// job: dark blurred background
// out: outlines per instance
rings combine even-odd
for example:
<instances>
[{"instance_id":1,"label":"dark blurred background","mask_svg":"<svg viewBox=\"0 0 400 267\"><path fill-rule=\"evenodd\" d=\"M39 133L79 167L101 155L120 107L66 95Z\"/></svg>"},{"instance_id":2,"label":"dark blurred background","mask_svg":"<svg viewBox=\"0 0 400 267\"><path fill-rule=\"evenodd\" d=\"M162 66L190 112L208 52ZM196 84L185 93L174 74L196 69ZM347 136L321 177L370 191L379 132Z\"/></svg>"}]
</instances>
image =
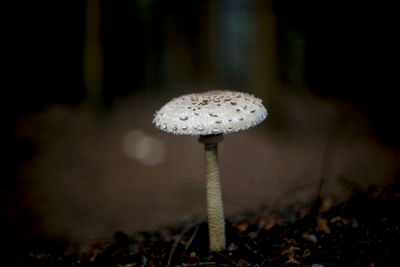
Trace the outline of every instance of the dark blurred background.
<instances>
[{"instance_id":1,"label":"dark blurred background","mask_svg":"<svg viewBox=\"0 0 400 267\"><path fill-rule=\"evenodd\" d=\"M264 204L311 198L318 189L320 178L326 176L326 194L337 196L348 187L388 182L395 177L399 166L398 85L393 66L398 49L393 43L394 25L391 7L372 2L270 1L178 1L142 0L108 1L89 0L85 1L27 1L4 8L3 56L5 68L2 90L4 136L1 141L4 153L0 198L3 243L12 242L16 244L33 236L61 237L79 242L107 235L117 230L131 232L181 220L185 216L205 216L202 152L194 137L170 136L152 128L152 113L172 97L185 93L219 89L247 91L263 99L270 115L262 125L247 133L230 135L221 146L221 170L227 177L223 182L227 214L233 214ZM241 161L234 151L251 154Z\"/></svg>"}]
</instances>

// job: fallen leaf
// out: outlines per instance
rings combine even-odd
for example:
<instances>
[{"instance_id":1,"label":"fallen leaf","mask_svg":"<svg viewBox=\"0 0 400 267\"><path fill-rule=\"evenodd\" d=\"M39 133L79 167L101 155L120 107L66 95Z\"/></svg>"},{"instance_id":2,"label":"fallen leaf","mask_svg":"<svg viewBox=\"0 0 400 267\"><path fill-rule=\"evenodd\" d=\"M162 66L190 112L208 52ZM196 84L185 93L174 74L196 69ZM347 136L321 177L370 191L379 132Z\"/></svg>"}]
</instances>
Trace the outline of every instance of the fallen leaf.
<instances>
[{"instance_id":1,"label":"fallen leaf","mask_svg":"<svg viewBox=\"0 0 400 267\"><path fill-rule=\"evenodd\" d=\"M328 225L328 221L326 219L322 218L320 220L319 218L318 224L316 230L317 231L323 232L329 234L327 233L331 233L330 227Z\"/></svg>"}]
</instances>

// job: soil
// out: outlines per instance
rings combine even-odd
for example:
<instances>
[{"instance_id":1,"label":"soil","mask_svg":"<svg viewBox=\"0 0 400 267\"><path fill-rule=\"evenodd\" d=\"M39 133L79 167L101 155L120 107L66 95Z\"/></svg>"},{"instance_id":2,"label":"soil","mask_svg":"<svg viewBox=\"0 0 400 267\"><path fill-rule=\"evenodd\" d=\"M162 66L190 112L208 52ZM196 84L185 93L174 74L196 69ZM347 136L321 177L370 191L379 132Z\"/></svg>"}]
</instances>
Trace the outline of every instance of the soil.
<instances>
[{"instance_id":1,"label":"soil","mask_svg":"<svg viewBox=\"0 0 400 267\"><path fill-rule=\"evenodd\" d=\"M37 238L20 244L0 260L0 265L9 266L311 266L315 267L328 266L395 266L400 248L400 179L393 183L383 186L372 185L365 191L354 189L348 200L334 205L330 199L322 197L300 208L276 211L265 207L258 210L226 219L227 249L221 252L208 252L208 233L206 221L187 220L178 226L165 227L154 232L141 232L131 235L119 231L109 240L100 240L79 249L65 241Z\"/></svg>"}]
</instances>

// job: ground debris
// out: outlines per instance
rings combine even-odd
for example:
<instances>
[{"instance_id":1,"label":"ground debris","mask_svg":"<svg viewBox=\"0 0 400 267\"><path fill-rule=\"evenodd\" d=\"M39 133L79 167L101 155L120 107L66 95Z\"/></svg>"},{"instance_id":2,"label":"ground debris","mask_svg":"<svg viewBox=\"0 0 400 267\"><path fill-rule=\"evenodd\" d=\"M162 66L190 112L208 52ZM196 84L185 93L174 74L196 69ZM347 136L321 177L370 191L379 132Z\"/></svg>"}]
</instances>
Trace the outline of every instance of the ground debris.
<instances>
[{"instance_id":1,"label":"ground debris","mask_svg":"<svg viewBox=\"0 0 400 267\"><path fill-rule=\"evenodd\" d=\"M177 227L166 227L155 232L142 232L131 236L118 231L109 242L95 242L80 250L74 250L71 244L46 240L33 241L0 259L0 265L9 266L178 266L322 266L386 266L397 257L398 252L394 248L399 247L400 237L400 182L383 187L371 186L365 193L357 189L347 201L335 205L325 200L325 208L311 210L311 206L295 211L295 220L287 221L274 217L267 211L260 211L241 215L235 218L230 218L226 221L227 249L221 252L208 252L208 232L206 220L186 222Z\"/></svg>"}]
</instances>

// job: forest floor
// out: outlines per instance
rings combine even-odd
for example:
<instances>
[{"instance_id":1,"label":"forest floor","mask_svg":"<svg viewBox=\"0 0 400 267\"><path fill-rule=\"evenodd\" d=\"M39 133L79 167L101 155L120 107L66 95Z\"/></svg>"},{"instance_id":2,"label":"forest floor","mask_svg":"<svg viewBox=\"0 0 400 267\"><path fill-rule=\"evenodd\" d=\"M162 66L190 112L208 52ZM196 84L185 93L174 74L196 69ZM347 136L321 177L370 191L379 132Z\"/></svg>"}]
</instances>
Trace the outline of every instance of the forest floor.
<instances>
[{"instance_id":1,"label":"forest floor","mask_svg":"<svg viewBox=\"0 0 400 267\"><path fill-rule=\"evenodd\" d=\"M323 198L295 210L291 207L278 211L264 208L226 220L227 249L220 252L208 252L208 229L205 220L200 221L190 220L183 222L178 226L165 227L153 232L141 232L131 235L118 231L109 241L96 241L84 248L77 249L66 241L37 239L25 242L0 259L0 265L9 266L311 266L315 267L328 266L395 266L400 250L400 179L393 183L383 186L371 186L365 191L354 189L349 199L343 202L333 205L329 198Z\"/></svg>"}]
</instances>

